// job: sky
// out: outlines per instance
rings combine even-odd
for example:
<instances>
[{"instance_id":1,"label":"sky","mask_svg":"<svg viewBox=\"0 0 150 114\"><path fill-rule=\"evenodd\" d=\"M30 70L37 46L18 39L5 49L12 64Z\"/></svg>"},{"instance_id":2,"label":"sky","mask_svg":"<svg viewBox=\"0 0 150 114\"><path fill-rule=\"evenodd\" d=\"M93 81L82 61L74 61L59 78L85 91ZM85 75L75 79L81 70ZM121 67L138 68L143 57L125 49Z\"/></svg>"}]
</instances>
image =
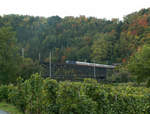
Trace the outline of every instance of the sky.
<instances>
[{"instance_id":1,"label":"sky","mask_svg":"<svg viewBox=\"0 0 150 114\"><path fill-rule=\"evenodd\" d=\"M46 17L55 16L57 15L61 17L69 16L73 16L77 17L81 15L85 15L86 17L90 17L90 16L98 18L104 18L109 19L116 18L123 19L124 16L133 12L138 11L143 8L149 8L150 6L150 0L1 0L0 5L0 15L13 14L29 15L36 16L42 16Z\"/></svg>"}]
</instances>

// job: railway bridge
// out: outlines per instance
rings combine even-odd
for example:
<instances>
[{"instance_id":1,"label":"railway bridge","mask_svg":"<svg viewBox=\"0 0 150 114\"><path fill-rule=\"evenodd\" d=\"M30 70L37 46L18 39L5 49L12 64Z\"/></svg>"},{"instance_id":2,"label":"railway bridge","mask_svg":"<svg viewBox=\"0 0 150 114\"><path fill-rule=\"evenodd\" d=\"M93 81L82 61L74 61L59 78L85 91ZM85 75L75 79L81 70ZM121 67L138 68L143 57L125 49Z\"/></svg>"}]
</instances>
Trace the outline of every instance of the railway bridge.
<instances>
[{"instance_id":1,"label":"railway bridge","mask_svg":"<svg viewBox=\"0 0 150 114\"><path fill-rule=\"evenodd\" d=\"M109 71L113 71L113 69L117 66L113 65L110 65L100 64L84 62L76 61L66 61L65 63L61 64L42 63L46 70L45 76L50 76L52 78L60 80L83 80L85 78L94 78L98 80L105 80L107 75L108 70Z\"/></svg>"}]
</instances>

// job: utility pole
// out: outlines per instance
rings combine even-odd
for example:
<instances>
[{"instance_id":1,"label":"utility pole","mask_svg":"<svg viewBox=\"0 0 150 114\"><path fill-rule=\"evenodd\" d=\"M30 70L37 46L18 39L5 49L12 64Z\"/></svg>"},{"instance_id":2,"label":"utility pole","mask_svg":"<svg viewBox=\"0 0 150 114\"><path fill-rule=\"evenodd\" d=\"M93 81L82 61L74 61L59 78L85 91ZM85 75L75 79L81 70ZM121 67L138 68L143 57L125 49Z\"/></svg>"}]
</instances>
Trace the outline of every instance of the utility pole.
<instances>
[{"instance_id":1,"label":"utility pole","mask_svg":"<svg viewBox=\"0 0 150 114\"><path fill-rule=\"evenodd\" d=\"M40 63L41 59L40 61L41 57L40 52L39 54L39 62L38 62L40 67L41 67ZM41 71L39 71L40 76L41 75Z\"/></svg>"},{"instance_id":2,"label":"utility pole","mask_svg":"<svg viewBox=\"0 0 150 114\"><path fill-rule=\"evenodd\" d=\"M94 78L96 78L96 74L95 63L95 59L94 61Z\"/></svg>"},{"instance_id":3,"label":"utility pole","mask_svg":"<svg viewBox=\"0 0 150 114\"><path fill-rule=\"evenodd\" d=\"M22 56L24 59L24 48L22 48Z\"/></svg>"},{"instance_id":4,"label":"utility pole","mask_svg":"<svg viewBox=\"0 0 150 114\"><path fill-rule=\"evenodd\" d=\"M51 78L51 53L50 51L49 58L49 75Z\"/></svg>"},{"instance_id":5,"label":"utility pole","mask_svg":"<svg viewBox=\"0 0 150 114\"><path fill-rule=\"evenodd\" d=\"M39 52L39 62L40 64L41 55Z\"/></svg>"}]
</instances>

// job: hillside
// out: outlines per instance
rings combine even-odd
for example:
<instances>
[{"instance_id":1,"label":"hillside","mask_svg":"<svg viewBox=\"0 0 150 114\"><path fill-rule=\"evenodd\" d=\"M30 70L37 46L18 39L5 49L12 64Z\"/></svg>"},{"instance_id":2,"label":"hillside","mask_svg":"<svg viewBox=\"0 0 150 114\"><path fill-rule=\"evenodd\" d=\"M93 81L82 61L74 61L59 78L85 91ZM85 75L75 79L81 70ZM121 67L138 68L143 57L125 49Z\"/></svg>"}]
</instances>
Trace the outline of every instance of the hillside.
<instances>
[{"instance_id":1,"label":"hillside","mask_svg":"<svg viewBox=\"0 0 150 114\"><path fill-rule=\"evenodd\" d=\"M10 26L16 33L17 43L19 47L25 49L25 57L29 57L36 61L40 52L42 61L47 61L50 51L52 51L53 56L53 62L63 62L66 60L76 60L85 61L85 60L90 62L94 60L98 63L104 63L109 64L123 61L131 55L137 48L145 43L149 43L149 35L150 27L149 29L150 19L150 9L143 9L138 12L135 12L124 17L124 21L120 21L117 19L108 20L104 19L99 19L92 17L88 18L84 16L76 17L69 17L61 18L58 16L48 17L50 18L38 17L27 16L17 15L6 15L0 18L0 26Z\"/></svg>"},{"instance_id":2,"label":"hillside","mask_svg":"<svg viewBox=\"0 0 150 114\"><path fill-rule=\"evenodd\" d=\"M137 12L135 12L124 17L123 22L115 18L111 20L103 19L99 19L92 17L87 17L83 16L77 17L66 17L62 18L58 16L48 17L50 18L28 16L18 15L5 15L0 17L0 73L0 81L9 83L9 81L13 82L19 76L27 78L32 74L38 72L44 72L44 69L39 65L37 61L48 62L49 60L49 53L52 52L52 63L63 63L67 60L76 61L83 61L101 63L107 64L120 63L128 61L129 57L131 56L145 44L150 44L150 8L148 9L143 9ZM13 80L7 80L13 77ZM22 50L22 49L24 49L24 54ZM21 56L25 56L22 58Z\"/></svg>"}]
</instances>

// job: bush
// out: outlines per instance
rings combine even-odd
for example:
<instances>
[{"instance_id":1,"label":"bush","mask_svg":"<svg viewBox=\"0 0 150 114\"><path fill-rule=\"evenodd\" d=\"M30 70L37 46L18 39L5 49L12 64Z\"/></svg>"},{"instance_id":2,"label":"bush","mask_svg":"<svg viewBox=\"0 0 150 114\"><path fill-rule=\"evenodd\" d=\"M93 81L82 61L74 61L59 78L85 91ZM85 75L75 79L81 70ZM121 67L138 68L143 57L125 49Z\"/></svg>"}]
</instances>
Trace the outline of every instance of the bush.
<instances>
[{"instance_id":1,"label":"bush","mask_svg":"<svg viewBox=\"0 0 150 114\"><path fill-rule=\"evenodd\" d=\"M48 78L44 80L44 86L43 84L45 92L45 97L46 101L45 99L46 102L44 103L45 107L45 111L50 114L57 113L58 113L58 105L56 103L57 93L56 93L58 90L58 85L57 81L49 78Z\"/></svg>"},{"instance_id":2,"label":"bush","mask_svg":"<svg viewBox=\"0 0 150 114\"><path fill-rule=\"evenodd\" d=\"M33 74L30 79L25 81L23 84L24 88L24 92L26 95L25 94L26 108L25 113L30 114L30 113L35 114L45 113L45 107L44 103L46 102L44 89L43 83L44 85L44 79L38 74Z\"/></svg>"},{"instance_id":3,"label":"bush","mask_svg":"<svg viewBox=\"0 0 150 114\"><path fill-rule=\"evenodd\" d=\"M64 114L96 114L97 103L95 102L81 91L81 84L79 83L63 82L64 83L60 83L59 89L57 93L57 104L59 104L59 113Z\"/></svg>"},{"instance_id":4,"label":"bush","mask_svg":"<svg viewBox=\"0 0 150 114\"><path fill-rule=\"evenodd\" d=\"M85 78L84 81L84 83L94 83L92 84L97 83L97 80L90 78Z\"/></svg>"},{"instance_id":5,"label":"bush","mask_svg":"<svg viewBox=\"0 0 150 114\"><path fill-rule=\"evenodd\" d=\"M0 100L5 100L16 105L18 107L26 114L82 114L149 114L150 112L150 104L149 100L150 98L150 90L149 88L139 87L133 87L126 84L127 85L121 85L117 86L101 84L97 83L95 80L91 79L86 79L83 83L79 82L71 82L67 81L58 83L57 81L49 78L45 79L44 79L37 74L33 74L29 80L23 81L20 77L17 81L17 85L15 86L11 85L7 86L2 85L0 88Z\"/></svg>"},{"instance_id":6,"label":"bush","mask_svg":"<svg viewBox=\"0 0 150 114\"><path fill-rule=\"evenodd\" d=\"M9 86L5 85L1 85L0 88L0 101L4 101L2 100L8 101L8 96L9 90Z\"/></svg>"},{"instance_id":7,"label":"bush","mask_svg":"<svg viewBox=\"0 0 150 114\"><path fill-rule=\"evenodd\" d=\"M131 87L122 86L124 87L119 86L118 88L118 86L102 85L95 86L95 89L92 89L93 87L93 85L89 85L88 83L88 88L91 88L85 91L88 96L94 101L96 101L98 105L97 110L98 108L97 112L99 113L106 114L104 113L113 114L125 114L123 113L132 114L142 114L149 113L150 109L150 107L149 109L150 104L148 100L149 100L149 94L150 90L145 88L145 89L141 87L137 88ZM87 84L85 87L87 88Z\"/></svg>"},{"instance_id":8,"label":"bush","mask_svg":"<svg viewBox=\"0 0 150 114\"><path fill-rule=\"evenodd\" d=\"M26 103L25 98L25 94L22 89L21 91L17 86L12 88L11 88L9 92L8 97L9 101L16 106L21 110L24 111L27 103Z\"/></svg>"}]
</instances>

